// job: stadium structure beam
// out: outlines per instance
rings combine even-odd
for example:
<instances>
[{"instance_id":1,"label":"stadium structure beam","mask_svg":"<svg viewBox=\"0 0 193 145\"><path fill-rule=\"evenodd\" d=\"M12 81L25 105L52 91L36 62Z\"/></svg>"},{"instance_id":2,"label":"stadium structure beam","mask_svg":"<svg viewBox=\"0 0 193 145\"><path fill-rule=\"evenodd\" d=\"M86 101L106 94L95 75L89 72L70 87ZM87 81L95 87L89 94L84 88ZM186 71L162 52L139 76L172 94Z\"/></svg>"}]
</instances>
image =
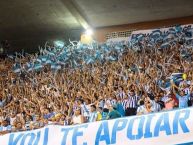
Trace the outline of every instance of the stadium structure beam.
<instances>
[{"instance_id":1,"label":"stadium structure beam","mask_svg":"<svg viewBox=\"0 0 193 145\"><path fill-rule=\"evenodd\" d=\"M79 8L77 6L76 2L73 0L61 0L62 2L65 6L75 18L82 26L84 29L88 29L91 28L91 27L84 16L83 15Z\"/></svg>"}]
</instances>

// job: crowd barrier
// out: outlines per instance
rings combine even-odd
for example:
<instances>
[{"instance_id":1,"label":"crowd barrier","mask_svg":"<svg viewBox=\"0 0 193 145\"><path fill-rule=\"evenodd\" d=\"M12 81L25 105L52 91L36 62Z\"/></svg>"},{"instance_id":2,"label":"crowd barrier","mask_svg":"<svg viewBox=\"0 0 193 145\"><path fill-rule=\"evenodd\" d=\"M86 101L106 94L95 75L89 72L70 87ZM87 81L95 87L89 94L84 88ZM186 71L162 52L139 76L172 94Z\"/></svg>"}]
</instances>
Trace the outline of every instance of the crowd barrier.
<instances>
[{"instance_id":1,"label":"crowd barrier","mask_svg":"<svg viewBox=\"0 0 193 145\"><path fill-rule=\"evenodd\" d=\"M3 145L105 145L107 144L116 145L172 145L193 144L193 108L180 109L166 112L155 113L147 115L128 117L111 120L103 121L71 126L48 126L41 129L30 131L13 133L0 136L0 144Z\"/></svg>"}]
</instances>

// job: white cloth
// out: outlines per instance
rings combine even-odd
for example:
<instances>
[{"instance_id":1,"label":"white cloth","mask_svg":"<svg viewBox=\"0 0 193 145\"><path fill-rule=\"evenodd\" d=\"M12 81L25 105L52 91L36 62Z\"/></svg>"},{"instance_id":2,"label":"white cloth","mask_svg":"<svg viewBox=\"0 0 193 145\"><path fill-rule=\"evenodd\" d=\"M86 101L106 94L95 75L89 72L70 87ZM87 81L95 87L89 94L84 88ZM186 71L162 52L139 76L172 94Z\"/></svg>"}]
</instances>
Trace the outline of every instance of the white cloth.
<instances>
[{"instance_id":1,"label":"white cloth","mask_svg":"<svg viewBox=\"0 0 193 145\"><path fill-rule=\"evenodd\" d=\"M90 108L91 104L85 105L87 104L82 104L81 107L81 112L84 117L89 117L91 108L91 106Z\"/></svg>"},{"instance_id":2,"label":"white cloth","mask_svg":"<svg viewBox=\"0 0 193 145\"><path fill-rule=\"evenodd\" d=\"M95 122L97 119L97 112L95 111L96 112L92 112L90 113L89 122Z\"/></svg>"},{"instance_id":3,"label":"white cloth","mask_svg":"<svg viewBox=\"0 0 193 145\"><path fill-rule=\"evenodd\" d=\"M15 116L14 118L10 118L10 123L13 127L13 123L16 118Z\"/></svg>"},{"instance_id":4,"label":"white cloth","mask_svg":"<svg viewBox=\"0 0 193 145\"><path fill-rule=\"evenodd\" d=\"M73 124L81 124L82 123L81 120L81 115L75 116L74 114L73 119Z\"/></svg>"},{"instance_id":5,"label":"white cloth","mask_svg":"<svg viewBox=\"0 0 193 145\"><path fill-rule=\"evenodd\" d=\"M142 105L137 108L137 113L143 114L147 114L151 112L148 112L145 106L146 105ZM153 112L154 110L152 106L150 110Z\"/></svg>"}]
</instances>

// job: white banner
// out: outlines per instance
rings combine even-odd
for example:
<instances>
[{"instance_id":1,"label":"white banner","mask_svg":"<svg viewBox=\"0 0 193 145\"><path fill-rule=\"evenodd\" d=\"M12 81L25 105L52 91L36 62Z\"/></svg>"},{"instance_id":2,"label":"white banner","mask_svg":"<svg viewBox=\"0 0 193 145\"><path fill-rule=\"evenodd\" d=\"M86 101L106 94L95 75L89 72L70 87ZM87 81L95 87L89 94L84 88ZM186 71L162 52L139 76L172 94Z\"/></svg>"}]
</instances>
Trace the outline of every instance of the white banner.
<instances>
[{"instance_id":1,"label":"white banner","mask_svg":"<svg viewBox=\"0 0 193 145\"><path fill-rule=\"evenodd\" d=\"M136 34L145 34L152 33L154 31L159 30L163 32L165 31L169 31L169 29L174 28L176 27L167 27L165 28L161 28L151 29L139 30L133 31L131 35ZM186 27L191 26L191 28L193 28L193 24L188 24L184 25L179 25L183 28Z\"/></svg>"},{"instance_id":2,"label":"white banner","mask_svg":"<svg viewBox=\"0 0 193 145\"><path fill-rule=\"evenodd\" d=\"M91 123L79 125L71 126L48 126L44 128L36 130L23 132L13 133L2 136L0 136L0 145L108 145L170 145L193 144L193 108L188 108L186 109L175 110L171 111L139 116L128 117L112 120Z\"/></svg>"},{"instance_id":3,"label":"white banner","mask_svg":"<svg viewBox=\"0 0 193 145\"><path fill-rule=\"evenodd\" d=\"M106 41L108 43L109 42L116 43L120 42L124 42L125 44L126 45L130 39L130 37L120 37L116 38L111 38Z\"/></svg>"}]
</instances>

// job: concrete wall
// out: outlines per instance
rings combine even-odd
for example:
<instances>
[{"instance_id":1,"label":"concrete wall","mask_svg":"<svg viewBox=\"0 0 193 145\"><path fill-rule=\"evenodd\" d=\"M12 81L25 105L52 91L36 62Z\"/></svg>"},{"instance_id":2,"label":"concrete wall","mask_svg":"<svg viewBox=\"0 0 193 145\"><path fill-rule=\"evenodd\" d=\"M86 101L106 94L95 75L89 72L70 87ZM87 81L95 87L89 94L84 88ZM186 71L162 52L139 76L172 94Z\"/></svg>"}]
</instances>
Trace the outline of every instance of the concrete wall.
<instances>
[{"instance_id":1,"label":"concrete wall","mask_svg":"<svg viewBox=\"0 0 193 145\"><path fill-rule=\"evenodd\" d=\"M146 29L150 29L162 27L167 26L165 27L177 24L188 24L193 23L193 16L188 16L190 17L177 18L173 19L161 20L157 21L145 22L131 24L115 26L108 27L104 27L95 29L94 35L94 39L100 42L102 42L106 41L106 34L113 32L117 32L122 31L133 29L141 30Z\"/></svg>"}]
</instances>

